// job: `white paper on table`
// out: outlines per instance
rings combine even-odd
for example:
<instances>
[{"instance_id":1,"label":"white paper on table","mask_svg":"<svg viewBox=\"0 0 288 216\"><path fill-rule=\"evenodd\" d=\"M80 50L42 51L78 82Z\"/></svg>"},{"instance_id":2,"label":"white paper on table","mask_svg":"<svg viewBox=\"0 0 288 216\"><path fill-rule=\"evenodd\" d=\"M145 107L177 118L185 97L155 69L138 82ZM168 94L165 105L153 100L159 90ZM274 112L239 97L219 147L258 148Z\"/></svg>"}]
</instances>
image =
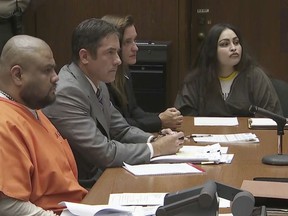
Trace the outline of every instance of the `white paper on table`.
<instances>
[{"instance_id":1,"label":"white paper on table","mask_svg":"<svg viewBox=\"0 0 288 216\"><path fill-rule=\"evenodd\" d=\"M111 205L132 206L142 206L142 214L145 215L155 215L157 210L160 206L164 205L164 199L167 193L119 193L115 194L110 194L108 204Z\"/></svg>"},{"instance_id":2,"label":"white paper on table","mask_svg":"<svg viewBox=\"0 0 288 216\"><path fill-rule=\"evenodd\" d=\"M197 126L235 126L239 125L239 123L237 117L194 117L194 125Z\"/></svg>"},{"instance_id":3,"label":"white paper on table","mask_svg":"<svg viewBox=\"0 0 288 216\"><path fill-rule=\"evenodd\" d=\"M255 134L251 133L238 133L234 134L193 134L189 136L196 142L200 142L209 143L207 142L216 143L214 142L221 143L259 143L259 140Z\"/></svg>"},{"instance_id":4,"label":"white paper on table","mask_svg":"<svg viewBox=\"0 0 288 216\"><path fill-rule=\"evenodd\" d=\"M218 143L213 144L204 146L183 146L179 151L177 154L189 154L208 153L221 152L221 154L226 154L228 151L228 147L223 147Z\"/></svg>"},{"instance_id":5,"label":"white paper on table","mask_svg":"<svg viewBox=\"0 0 288 216\"><path fill-rule=\"evenodd\" d=\"M125 216L133 216L133 212L137 210L134 209L136 208L119 206L113 205L115 206L109 205L90 205L77 203L67 202L64 201L59 203L59 204L67 207L67 210L63 211L64 212L60 215L63 216L77 215L94 216L114 215Z\"/></svg>"},{"instance_id":6,"label":"white paper on table","mask_svg":"<svg viewBox=\"0 0 288 216\"><path fill-rule=\"evenodd\" d=\"M108 204L111 205L122 205L120 206L127 205L155 205L159 206L164 204L164 199L167 193L117 193L115 194L110 194L109 200Z\"/></svg>"},{"instance_id":7,"label":"white paper on table","mask_svg":"<svg viewBox=\"0 0 288 216\"><path fill-rule=\"evenodd\" d=\"M272 129L277 128L277 124L273 119L267 118L249 118L248 121L248 127L252 129L255 128ZM286 129L288 129L288 119L287 117L287 122L284 127Z\"/></svg>"},{"instance_id":8,"label":"white paper on table","mask_svg":"<svg viewBox=\"0 0 288 216\"><path fill-rule=\"evenodd\" d=\"M184 146L180 149L178 153L172 155L168 155L158 156L151 159L152 164L153 163L177 163L186 162L197 163L208 162L204 164L210 163L208 164L214 163L218 164L219 163L231 163L232 160L234 155L232 154L227 154L228 150L228 147L222 147L219 143L215 143L215 144L203 146Z\"/></svg>"},{"instance_id":9,"label":"white paper on table","mask_svg":"<svg viewBox=\"0 0 288 216\"><path fill-rule=\"evenodd\" d=\"M137 176L148 175L164 175L171 174L169 175L176 174L187 174L202 173L205 171L201 169L196 167L192 164L186 163L170 163L150 164L130 165L126 163L124 163L123 168L135 175Z\"/></svg>"}]
</instances>

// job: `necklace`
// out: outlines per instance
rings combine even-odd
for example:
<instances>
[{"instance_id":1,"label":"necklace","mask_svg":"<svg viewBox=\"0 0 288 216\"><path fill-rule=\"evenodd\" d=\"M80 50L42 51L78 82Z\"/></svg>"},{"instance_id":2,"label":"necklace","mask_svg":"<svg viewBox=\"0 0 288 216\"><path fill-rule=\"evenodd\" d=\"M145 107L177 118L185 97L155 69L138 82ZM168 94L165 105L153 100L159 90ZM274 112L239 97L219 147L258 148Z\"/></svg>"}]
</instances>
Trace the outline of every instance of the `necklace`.
<instances>
[{"instance_id":1,"label":"necklace","mask_svg":"<svg viewBox=\"0 0 288 216\"><path fill-rule=\"evenodd\" d=\"M1 90L0 89L0 93L1 93L10 100L13 101L15 101L10 95L5 92Z\"/></svg>"}]
</instances>

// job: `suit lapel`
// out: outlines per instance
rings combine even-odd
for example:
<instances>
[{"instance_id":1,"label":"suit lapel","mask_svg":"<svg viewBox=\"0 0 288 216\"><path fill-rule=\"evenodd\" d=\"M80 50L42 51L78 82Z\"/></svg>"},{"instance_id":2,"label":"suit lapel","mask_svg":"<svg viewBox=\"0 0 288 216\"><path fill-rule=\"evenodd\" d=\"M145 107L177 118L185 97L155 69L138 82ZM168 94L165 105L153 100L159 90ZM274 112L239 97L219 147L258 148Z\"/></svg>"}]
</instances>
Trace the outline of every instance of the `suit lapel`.
<instances>
[{"instance_id":1,"label":"suit lapel","mask_svg":"<svg viewBox=\"0 0 288 216\"><path fill-rule=\"evenodd\" d=\"M105 107L105 103L101 104L98 100L93 88L83 72L82 72L78 66L73 63L68 66L69 67L69 71L78 81L81 88L87 95L91 102L91 115L100 125L101 123L101 127L97 126L100 130L102 128L106 131L101 130L103 134L104 131L105 132L107 137L110 138L109 132L109 128L107 124L107 115L105 111L107 108Z\"/></svg>"}]
</instances>

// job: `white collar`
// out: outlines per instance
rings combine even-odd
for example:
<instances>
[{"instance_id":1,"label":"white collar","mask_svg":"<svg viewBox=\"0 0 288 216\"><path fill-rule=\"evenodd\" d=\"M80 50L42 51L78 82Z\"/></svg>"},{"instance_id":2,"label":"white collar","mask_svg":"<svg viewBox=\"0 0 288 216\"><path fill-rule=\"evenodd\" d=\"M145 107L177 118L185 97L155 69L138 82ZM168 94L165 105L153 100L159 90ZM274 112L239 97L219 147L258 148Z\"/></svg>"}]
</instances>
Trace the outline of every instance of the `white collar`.
<instances>
[{"instance_id":1,"label":"white collar","mask_svg":"<svg viewBox=\"0 0 288 216\"><path fill-rule=\"evenodd\" d=\"M92 87L95 93L96 94L98 90L99 86L97 88L96 86L89 78L89 77L85 75Z\"/></svg>"}]
</instances>

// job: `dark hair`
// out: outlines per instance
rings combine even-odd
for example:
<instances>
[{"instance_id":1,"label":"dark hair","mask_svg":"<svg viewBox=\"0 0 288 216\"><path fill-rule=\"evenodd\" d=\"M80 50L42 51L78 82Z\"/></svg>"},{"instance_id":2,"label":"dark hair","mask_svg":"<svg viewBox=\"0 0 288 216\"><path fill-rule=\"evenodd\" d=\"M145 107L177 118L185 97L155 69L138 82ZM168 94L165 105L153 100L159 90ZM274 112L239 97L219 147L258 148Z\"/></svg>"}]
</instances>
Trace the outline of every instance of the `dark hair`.
<instances>
[{"instance_id":1,"label":"dark hair","mask_svg":"<svg viewBox=\"0 0 288 216\"><path fill-rule=\"evenodd\" d=\"M95 58L97 53L97 48L98 48L102 39L108 35L113 34L117 34L119 38L119 34L116 28L111 24L103 20L94 18L90 18L90 19L85 20L78 25L74 30L72 36L72 61L76 63L79 61L79 51L84 48L88 50Z\"/></svg>"},{"instance_id":2,"label":"dark hair","mask_svg":"<svg viewBox=\"0 0 288 216\"><path fill-rule=\"evenodd\" d=\"M235 66L235 70L241 72L245 71L249 67L257 65L252 59L248 53L246 49L241 35L238 29L230 24L224 23L220 23L214 25L209 31L205 39L202 43L199 53L192 70L192 74L190 75L188 80L194 79L195 76L199 76L205 91L207 90L208 86L212 88L215 87L218 77L217 69L218 67L217 51L218 45L218 41L221 34L225 29L230 29L235 32L237 36L242 47L242 54L240 62Z\"/></svg>"}]
</instances>

